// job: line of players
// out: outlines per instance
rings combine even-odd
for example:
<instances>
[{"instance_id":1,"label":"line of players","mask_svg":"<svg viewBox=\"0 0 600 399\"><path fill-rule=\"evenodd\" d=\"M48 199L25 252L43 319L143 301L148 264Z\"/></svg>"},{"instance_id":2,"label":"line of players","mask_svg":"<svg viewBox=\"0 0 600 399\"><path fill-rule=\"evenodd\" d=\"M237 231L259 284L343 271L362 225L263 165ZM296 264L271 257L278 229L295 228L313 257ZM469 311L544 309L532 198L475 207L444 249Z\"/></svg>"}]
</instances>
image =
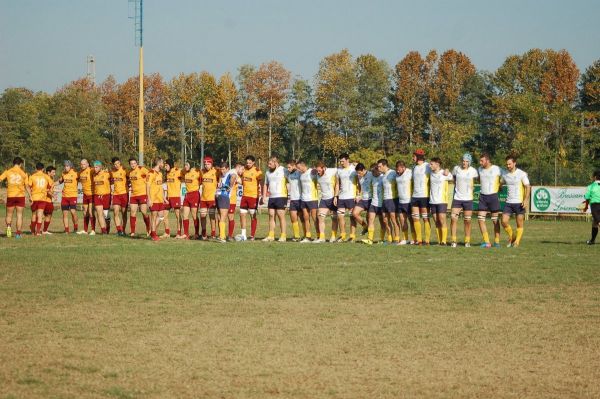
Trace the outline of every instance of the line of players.
<instances>
[{"instance_id":1,"label":"line of players","mask_svg":"<svg viewBox=\"0 0 600 399\"><path fill-rule=\"evenodd\" d=\"M130 235L134 237L138 210L142 213L148 235L158 241L156 231L161 223L165 224L165 237L171 236L168 221L163 212L174 209L177 226L177 238L207 238L207 217L210 221L211 237L222 243L233 237L238 184L243 188L240 209L241 233L234 238L241 241L254 239L257 223L257 208L266 198L269 215L269 234L263 241L275 241L276 218L281 232L278 241L286 241L286 211L289 197L289 212L295 241L320 243L326 241L325 228L327 215L332 217L330 242L356 241L356 226L361 225L367 238L361 241L366 244L374 243L375 220L379 219L382 243L429 245L431 233L430 214L434 220L438 244L447 244L447 209L448 181L455 180L451 214L451 246L457 246L456 231L460 213L464 214L465 246L470 246L474 183L479 179L481 190L477 217L483 240L482 247L500 246L500 222L508 233L510 246L518 246L522 237L524 217L530 194L530 187L526 173L517 168L515 157L506 157L506 171L492 164L488 155L482 154L478 171L473 167L471 154L465 154L460 165L455 166L451 172L443 167L439 157L426 162L424 150L417 150L413 155L414 166L409 169L403 161L398 161L393 170L386 159L382 159L368 169L362 164L352 164L347 154L341 154L339 168L328 168L319 160L312 169L304 162L289 161L285 169L275 156L269 160L266 176L256 167L254 156L246 157L244 165L238 163L232 171L225 162L215 169L211 157L204 158L204 168L198 170L187 163L182 171L171 161L156 160L149 170L137 164L135 159L129 159L130 170L126 171L117 157L112 160L112 169L108 170L97 160L91 168L86 159L81 161L79 173L75 171L71 162L67 161L58 183L63 185L61 205L65 232L69 232L69 213L78 234L95 234L95 224L98 219L102 233L108 233L111 223L108 212L112 205L117 235L125 235L128 204L130 208ZM0 180L8 179L7 236L11 235L12 212L17 210L17 237L21 235L22 212L27 191L32 201L32 220L31 229L34 234L46 234L52 213L55 169L38 164L34 174L28 176L21 170L22 160L16 157L13 167L0 176ZM78 182L83 188L84 228L78 231L76 207ZM508 196L501 221L498 194L502 183L507 185ZM489 212L494 226L494 241L492 245L486 226L486 217ZM508 222L513 213L516 217L517 228L514 233ZM247 214L251 216L251 235L246 234ZM350 213L350 234L346 236L346 213ZM186 184L187 192L181 204L181 182ZM194 224L195 234L189 233L190 215ZM316 238L312 237L312 225L316 231ZM215 237L218 219L219 238ZM300 222L304 235L300 237Z\"/></svg>"}]
</instances>

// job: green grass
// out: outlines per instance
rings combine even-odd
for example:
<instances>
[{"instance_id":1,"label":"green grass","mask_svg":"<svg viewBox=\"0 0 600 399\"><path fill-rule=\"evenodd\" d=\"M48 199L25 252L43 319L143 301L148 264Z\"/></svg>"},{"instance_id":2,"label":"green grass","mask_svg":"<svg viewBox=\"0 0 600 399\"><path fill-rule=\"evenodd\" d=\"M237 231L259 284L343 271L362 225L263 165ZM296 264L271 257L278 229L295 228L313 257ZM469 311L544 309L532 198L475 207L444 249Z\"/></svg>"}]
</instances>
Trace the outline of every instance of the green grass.
<instances>
[{"instance_id":1,"label":"green grass","mask_svg":"<svg viewBox=\"0 0 600 399\"><path fill-rule=\"evenodd\" d=\"M167 240L156 243L143 239L55 234L44 237L25 236L22 240L0 238L0 398L7 397L332 397L597 397L600 393L596 381L600 379L600 267L598 247L582 245L589 233L589 223L534 221L527 223L521 247L496 249L433 247L364 246L359 244L231 243ZM264 235L265 218L261 219L259 235ZM478 243L479 233L474 228L473 241ZM56 220L51 230L60 230Z\"/></svg>"}]
</instances>

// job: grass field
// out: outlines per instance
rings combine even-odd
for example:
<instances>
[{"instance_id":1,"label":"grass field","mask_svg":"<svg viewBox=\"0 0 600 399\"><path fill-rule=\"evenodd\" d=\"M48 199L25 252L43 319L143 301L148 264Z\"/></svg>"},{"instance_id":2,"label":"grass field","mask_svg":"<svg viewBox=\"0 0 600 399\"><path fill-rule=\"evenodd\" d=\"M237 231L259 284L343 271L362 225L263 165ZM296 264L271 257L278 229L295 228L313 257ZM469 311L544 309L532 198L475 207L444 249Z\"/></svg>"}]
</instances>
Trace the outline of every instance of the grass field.
<instances>
[{"instance_id":1,"label":"grass field","mask_svg":"<svg viewBox=\"0 0 600 399\"><path fill-rule=\"evenodd\" d=\"M56 235L45 237L26 236L21 240L0 238L0 398L160 398L165 397L248 398L291 397L308 398L489 397L558 397L591 398L600 396L600 247L582 245L589 233L588 222L537 222L527 224L522 246L515 249L367 246L357 244L233 243L228 244L167 240L156 243L142 239Z\"/></svg>"}]
</instances>

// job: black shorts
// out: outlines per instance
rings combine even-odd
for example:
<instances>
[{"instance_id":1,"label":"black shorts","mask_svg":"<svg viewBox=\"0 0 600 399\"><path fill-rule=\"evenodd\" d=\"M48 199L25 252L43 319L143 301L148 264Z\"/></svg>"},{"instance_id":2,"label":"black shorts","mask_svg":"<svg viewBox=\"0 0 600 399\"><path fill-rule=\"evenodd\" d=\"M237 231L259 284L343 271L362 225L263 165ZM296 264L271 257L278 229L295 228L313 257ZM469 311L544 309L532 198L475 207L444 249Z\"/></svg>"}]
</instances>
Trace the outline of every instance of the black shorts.
<instances>
[{"instance_id":1,"label":"black shorts","mask_svg":"<svg viewBox=\"0 0 600 399\"><path fill-rule=\"evenodd\" d=\"M299 200L290 200L289 209L290 212L295 211L297 212L301 210L301 201Z\"/></svg>"},{"instance_id":2,"label":"black shorts","mask_svg":"<svg viewBox=\"0 0 600 399\"><path fill-rule=\"evenodd\" d=\"M312 200L314 201L300 201L300 209L315 210L318 208L318 201L316 200Z\"/></svg>"},{"instance_id":3,"label":"black shorts","mask_svg":"<svg viewBox=\"0 0 600 399\"><path fill-rule=\"evenodd\" d=\"M282 210L286 208L287 202L287 198L283 197L279 197L277 198L269 198L268 201L268 209Z\"/></svg>"},{"instance_id":4,"label":"black shorts","mask_svg":"<svg viewBox=\"0 0 600 399\"><path fill-rule=\"evenodd\" d=\"M327 209L333 212L335 212L337 211L337 207L333 204L333 198L329 198L331 199L320 200L319 203L318 208L321 209Z\"/></svg>"},{"instance_id":5,"label":"black shorts","mask_svg":"<svg viewBox=\"0 0 600 399\"><path fill-rule=\"evenodd\" d=\"M410 215L411 213L411 204L409 203L398 203L397 206L397 212L398 214L403 213L407 215Z\"/></svg>"},{"instance_id":6,"label":"black shorts","mask_svg":"<svg viewBox=\"0 0 600 399\"><path fill-rule=\"evenodd\" d=\"M356 207L359 207L363 209L368 211L370 206L371 200L360 200L358 204L356 204Z\"/></svg>"},{"instance_id":7,"label":"black shorts","mask_svg":"<svg viewBox=\"0 0 600 399\"><path fill-rule=\"evenodd\" d=\"M377 206L375 206L371 204L369 208L369 213L373 213L377 215L381 215L382 212L382 208Z\"/></svg>"},{"instance_id":8,"label":"black shorts","mask_svg":"<svg viewBox=\"0 0 600 399\"><path fill-rule=\"evenodd\" d=\"M385 213L396 213L397 203L398 199L384 199L383 202L382 211Z\"/></svg>"},{"instance_id":9,"label":"black shorts","mask_svg":"<svg viewBox=\"0 0 600 399\"><path fill-rule=\"evenodd\" d=\"M423 209L428 209L429 207L429 198L427 197L413 197L411 203L411 207L413 207Z\"/></svg>"},{"instance_id":10,"label":"black shorts","mask_svg":"<svg viewBox=\"0 0 600 399\"><path fill-rule=\"evenodd\" d=\"M230 198L231 197L227 196L219 195L216 200L216 204L218 209L229 209L230 205Z\"/></svg>"},{"instance_id":11,"label":"black shorts","mask_svg":"<svg viewBox=\"0 0 600 399\"><path fill-rule=\"evenodd\" d=\"M594 203L590 205L591 214L593 218L593 220L596 225L599 224L600 224L600 203Z\"/></svg>"},{"instance_id":12,"label":"black shorts","mask_svg":"<svg viewBox=\"0 0 600 399\"><path fill-rule=\"evenodd\" d=\"M349 209L349 210L353 209L356 204L354 199L340 199L338 198L337 204L337 208L340 209Z\"/></svg>"},{"instance_id":13,"label":"black shorts","mask_svg":"<svg viewBox=\"0 0 600 399\"><path fill-rule=\"evenodd\" d=\"M525 213L525 209L522 205L522 203L506 203L503 212L503 214L511 216L510 215L514 214L517 215L524 215Z\"/></svg>"},{"instance_id":14,"label":"black shorts","mask_svg":"<svg viewBox=\"0 0 600 399\"><path fill-rule=\"evenodd\" d=\"M498 213L500 210L500 206L498 194L491 194L487 195L483 194L480 194L478 206L478 211L485 211L493 213Z\"/></svg>"},{"instance_id":15,"label":"black shorts","mask_svg":"<svg viewBox=\"0 0 600 399\"><path fill-rule=\"evenodd\" d=\"M461 209L465 211L472 211L473 209L473 201L453 200L452 204L452 208L455 209Z\"/></svg>"},{"instance_id":16,"label":"black shorts","mask_svg":"<svg viewBox=\"0 0 600 399\"><path fill-rule=\"evenodd\" d=\"M430 204L430 210L431 214L445 214L447 211L447 204L445 203L443 204Z\"/></svg>"}]
</instances>

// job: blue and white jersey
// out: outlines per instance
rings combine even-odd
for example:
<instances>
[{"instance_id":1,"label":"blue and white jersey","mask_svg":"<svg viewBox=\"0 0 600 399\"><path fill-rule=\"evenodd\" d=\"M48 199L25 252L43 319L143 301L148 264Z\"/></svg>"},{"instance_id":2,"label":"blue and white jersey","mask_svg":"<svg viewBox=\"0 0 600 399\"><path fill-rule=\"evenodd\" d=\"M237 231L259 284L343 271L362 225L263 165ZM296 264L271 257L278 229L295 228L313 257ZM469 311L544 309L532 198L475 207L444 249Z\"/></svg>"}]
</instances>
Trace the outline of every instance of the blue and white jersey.
<instances>
[{"instance_id":1,"label":"blue and white jersey","mask_svg":"<svg viewBox=\"0 0 600 399\"><path fill-rule=\"evenodd\" d=\"M237 174L235 170L230 170L220 178L217 189L217 196L231 197L231 193L237 190L236 181L237 183Z\"/></svg>"}]
</instances>

